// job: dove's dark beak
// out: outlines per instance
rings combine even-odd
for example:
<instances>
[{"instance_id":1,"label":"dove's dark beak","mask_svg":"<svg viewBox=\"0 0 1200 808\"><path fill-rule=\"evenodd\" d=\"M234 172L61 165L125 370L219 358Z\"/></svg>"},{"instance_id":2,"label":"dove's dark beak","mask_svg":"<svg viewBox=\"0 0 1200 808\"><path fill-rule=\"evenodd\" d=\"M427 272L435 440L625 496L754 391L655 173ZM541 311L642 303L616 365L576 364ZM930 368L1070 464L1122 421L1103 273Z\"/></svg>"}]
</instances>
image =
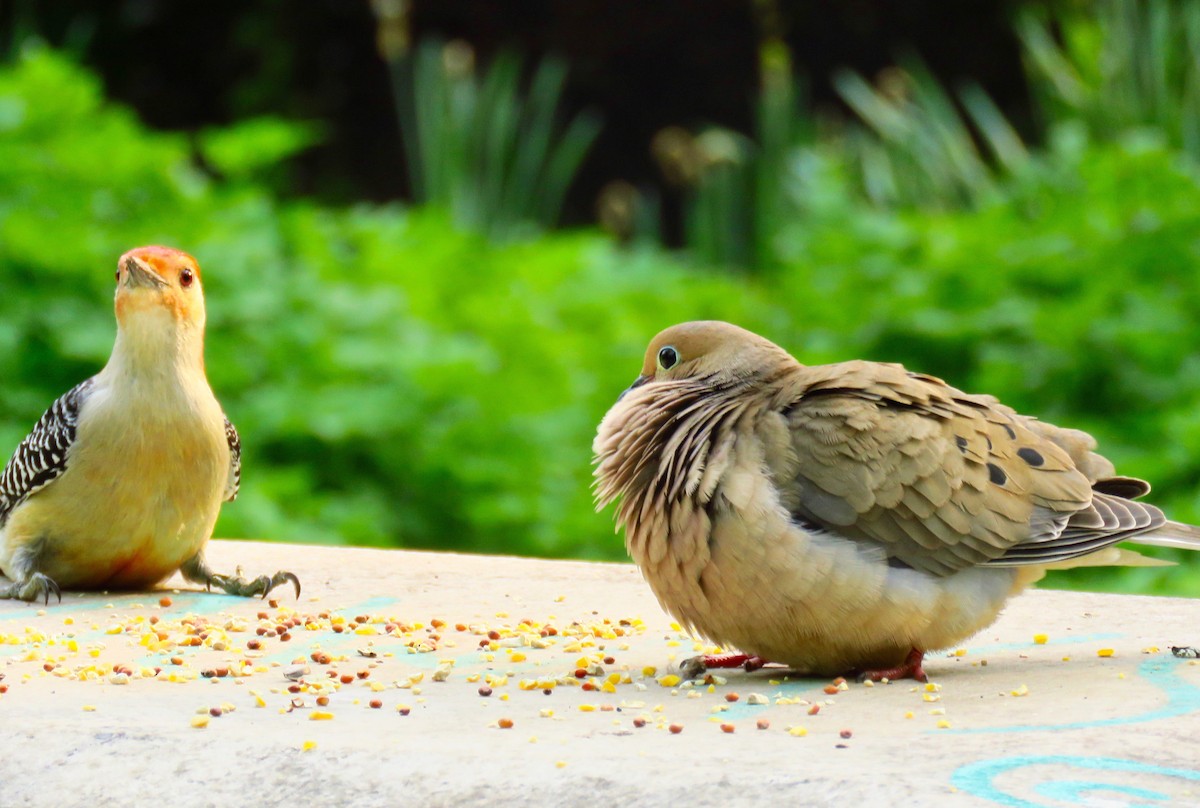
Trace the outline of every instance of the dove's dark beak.
<instances>
[{"instance_id":1,"label":"dove's dark beak","mask_svg":"<svg viewBox=\"0 0 1200 808\"><path fill-rule=\"evenodd\" d=\"M617 400L620 401L626 394L653 379L653 376L640 375L630 386L619 395Z\"/></svg>"}]
</instances>

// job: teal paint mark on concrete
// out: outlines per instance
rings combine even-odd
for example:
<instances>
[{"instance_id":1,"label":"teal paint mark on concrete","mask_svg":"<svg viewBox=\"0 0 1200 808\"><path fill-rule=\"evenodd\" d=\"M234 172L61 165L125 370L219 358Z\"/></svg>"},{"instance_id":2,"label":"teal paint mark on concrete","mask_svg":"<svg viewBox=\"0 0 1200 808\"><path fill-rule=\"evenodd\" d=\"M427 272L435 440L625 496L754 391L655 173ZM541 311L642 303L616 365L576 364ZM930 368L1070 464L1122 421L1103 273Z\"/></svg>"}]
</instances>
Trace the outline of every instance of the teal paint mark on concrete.
<instances>
[{"instance_id":1,"label":"teal paint mark on concrete","mask_svg":"<svg viewBox=\"0 0 1200 808\"><path fill-rule=\"evenodd\" d=\"M986 760L959 767L951 777L952 785L962 791L1008 808L1042 808L1052 803L1033 801L1014 795L995 783L996 778L1007 773L1034 766L1057 766L1111 773L1123 773L1181 780L1200 784L1200 771L1159 766L1134 760L1098 757L1047 755L1043 756L1023 756ZM1139 786L1095 780L1048 780L1033 786L1039 796L1058 801L1079 804L1096 803L1095 792L1109 791L1144 800L1164 801L1172 799L1171 795ZM1026 772L1031 778L1035 772Z\"/></svg>"},{"instance_id":2,"label":"teal paint mark on concrete","mask_svg":"<svg viewBox=\"0 0 1200 808\"><path fill-rule=\"evenodd\" d=\"M1097 793L1103 792L1136 798L1142 801L1135 804L1150 804L1146 800L1163 802L1171 799L1168 794L1139 787L1113 784L1100 784L1094 781L1072 780L1039 783L1034 789L1039 795L1051 800L1072 803L1102 802L1109 805L1112 801ZM1134 804L1122 799L1122 805Z\"/></svg>"},{"instance_id":3,"label":"teal paint mark on concrete","mask_svg":"<svg viewBox=\"0 0 1200 808\"><path fill-rule=\"evenodd\" d=\"M1053 724L1036 724L975 728L940 731L944 733L967 734L1027 732L1084 729L1141 723L1184 715L1200 711L1200 688L1188 682L1178 675L1178 671L1185 661L1168 656L1148 659L1139 666L1137 674L1149 683L1163 691L1167 698L1167 703L1161 707L1132 715Z\"/></svg>"}]
</instances>

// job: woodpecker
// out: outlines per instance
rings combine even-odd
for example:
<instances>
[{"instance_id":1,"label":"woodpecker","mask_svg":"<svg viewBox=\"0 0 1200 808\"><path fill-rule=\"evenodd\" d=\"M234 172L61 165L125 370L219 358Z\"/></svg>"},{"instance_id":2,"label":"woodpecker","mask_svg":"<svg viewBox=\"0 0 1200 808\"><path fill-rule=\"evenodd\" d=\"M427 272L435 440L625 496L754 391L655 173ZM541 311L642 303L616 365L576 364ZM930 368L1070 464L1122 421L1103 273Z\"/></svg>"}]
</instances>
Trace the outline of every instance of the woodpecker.
<instances>
[{"instance_id":1,"label":"woodpecker","mask_svg":"<svg viewBox=\"0 0 1200 808\"><path fill-rule=\"evenodd\" d=\"M206 378L203 351L206 314L199 266L192 256L168 247L148 246L129 251L119 258L116 274L115 310L118 328L113 351L105 367L54 402L15 451L0 475L0 568L10 581L0 584L0 597L33 601L61 595L61 589L145 589L180 571L187 580L239 596L263 595L287 581L301 594L296 575L282 571L248 581L239 576L213 573L202 555L223 503L236 498L240 483L240 438L224 414Z\"/></svg>"}]
</instances>

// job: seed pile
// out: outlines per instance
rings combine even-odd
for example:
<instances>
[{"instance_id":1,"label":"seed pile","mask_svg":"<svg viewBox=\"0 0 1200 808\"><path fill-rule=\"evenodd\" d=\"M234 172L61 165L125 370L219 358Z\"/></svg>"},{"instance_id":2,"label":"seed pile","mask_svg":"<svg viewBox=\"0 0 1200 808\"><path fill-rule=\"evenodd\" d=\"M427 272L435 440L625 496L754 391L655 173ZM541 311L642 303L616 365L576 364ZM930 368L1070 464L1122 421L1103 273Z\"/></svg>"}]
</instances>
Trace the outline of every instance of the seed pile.
<instances>
[{"instance_id":1,"label":"seed pile","mask_svg":"<svg viewBox=\"0 0 1200 808\"><path fill-rule=\"evenodd\" d=\"M438 700L455 688L467 688L481 710L478 727L528 730L540 720L605 721L627 734L656 730L677 735L699 719L713 725L690 730L734 734L740 728L804 738L812 731L845 743L858 736L838 719L837 699L844 693L900 685L907 693L902 717L929 716L928 730L950 729L939 684L794 680L771 668L749 677L737 675L735 690L727 678L713 673L690 682L666 666L690 655L722 651L691 639L677 624L661 635L638 618L510 618L507 613L461 621L437 617L418 619L377 608L325 609L239 601L227 612L204 614L185 610L165 596L148 606L129 599L72 615L70 604L39 611L37 625L18 628L21 614L0 622L0 657L4 658L0 699L19 697L11 688L39 676L106 687L194 686L197 694L193 712L179 717L183 724L210 730L239 715L279 715L308 722L332 722L349 709L367 710L402 718L437 713ZM229 599L187 595L191 607L230 607ZM1030 690L1018 681L999 696L1027 696ZM982 667L961 648L946 656ZM82 709L93 713L102 700L89 699ZM1045 645L1046 635L1035 635L1033 646ZM310 738L301 749L317 748Z\"/></svg>"}]
</instances>

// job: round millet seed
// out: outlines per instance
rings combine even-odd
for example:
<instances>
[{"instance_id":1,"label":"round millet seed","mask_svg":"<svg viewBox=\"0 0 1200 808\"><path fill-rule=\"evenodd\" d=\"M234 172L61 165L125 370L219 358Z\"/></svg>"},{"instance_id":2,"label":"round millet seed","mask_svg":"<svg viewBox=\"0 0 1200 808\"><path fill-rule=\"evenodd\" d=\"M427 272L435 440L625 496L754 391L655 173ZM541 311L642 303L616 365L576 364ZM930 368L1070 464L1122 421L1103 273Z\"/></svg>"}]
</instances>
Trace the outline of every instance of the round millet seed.
<instances>
[{"instance_id":1,"label":"round millet seed","mask_svg":"<svg viewBox=\"0 0 1200 808\"><path fill-rule=\"evenodd\" d=\"M492 695L493 689L489 686L485 685L478 688L478 694L482 697L488 697Z\"/></svg>"},{"instance_id":2,"label":"round millet seed","mask_svg":"<svg viewBox=\"0 0 1200 808\"><path fill-rule=\"evenodd\" d=\"M682 732L684 728L683 725L677 723L669 725L668 729L671 734L678 734Z\"/></svg>"},{"instance_id":3,"label":"round millet seed","mask_svg":"<svg viewBox=\"0 0 1200 808\"><path fill-rule=\"evenodd\" d=\"M380 709L384 703L379 699L373 699L369 702L369 706L373 709Z\"/></svg>"},{"instance_id":4,"label":"round millet seed","mask_svg":"<svg viewBox=\"0 0 1200 808\"><path fill-rule=\"evenodd\" d=\"M498 721L498 727L501 729L511 729L515 723L509 718L500 718Z\"/></svg>"},{"instance_id":5,"label":"round millet seed","mask_svg":"<svg viewBox=\"0 0 1200 808\"><path fill-rule=\"evenodd\" d=\"M351 674L343 674L339 677L339 681L343 684L349 684L355 681L355 676Z\"/></svg>"},{"instance_id":6,"label":"round millet seed","mask_svg":"<svg viewBox=\"0 0 1200 808\"><path fill-rule=\"evenodd\" d=\"M169 607L174 603L170 597L165 596L159 599L159 603L160 607Z\"/></svg>"},{"instance_id":7,"label":"round millet seed","mask_svg":"<svg viewBox=\"0 0 1200 808\"><path fill-rule=\"evenodd\" d=\"M848 729L842 729L839 734L842 739L850 739L852 736L852 731Z\"/></svg>"},{"instance_id":8,"label":"round millet seed","mask_svg":"<svg viewBox=\"0 0 1200 808\"><path fill-rule=\"evenodd\" d=\"M318 706L328 706L330 700L328 696L319 696L315 699Z\"/></svg>"},{"instance_id":9,"label":"round millet seed","mask_svg":"<svg viewBox=\"0 0 1200 808\"><path fill-rule=\"evenodd\" d=\"M720 727L722 731L727 734L731 734L735 732L735 725L731 723L721 723Z\"/></svg>"},{"instance_id":10,"label":"round millet seed","mask_svg":"<svg viewBox=\"0 0 1200 808\"><path fill-rule=\"evenodd\" d=\"M740 697L736 692L732 692L725 694L724 698L728 702L732 703L738 701Z\"/></svg>"},{"instance_id":11,"label":"round millet seed","mask_svg":"<svg viewBox=\"0 0 1200 808\"><path fill-rule=\"evenodd\" d=\"M639 717L633 719L633 725L637 728L642 728L647 724L646 719Z\"/></svg>"},{"instance_id":12,"label":"round millet seed","mask_svg":"<svg viewBox=\"0 0 1200 808\"><path fill-rule=\"evenodd\" d=\"M759 718L756 723L757 729L761 730L765 730L769 729L770 725L770 721L765 718Z\"/></svg>"}]
</instances>

